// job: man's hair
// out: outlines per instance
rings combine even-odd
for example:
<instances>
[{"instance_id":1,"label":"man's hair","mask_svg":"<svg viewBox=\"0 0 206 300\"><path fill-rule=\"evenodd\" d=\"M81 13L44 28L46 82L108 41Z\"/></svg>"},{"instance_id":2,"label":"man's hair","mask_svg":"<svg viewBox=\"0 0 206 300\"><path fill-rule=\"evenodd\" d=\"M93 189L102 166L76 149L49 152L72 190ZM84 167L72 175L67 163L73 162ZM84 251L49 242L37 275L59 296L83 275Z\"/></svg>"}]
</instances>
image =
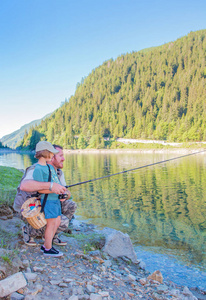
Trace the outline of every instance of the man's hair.
<instances>
[{"instance_id":1,"label":"man's hair","mask_svg":"<svg viewBox=\"0 0 206 300\"><path fill-rule=\"evenodd\" d=\"M35 155L35 158L40 159L38 158L44 157L46 159L50 157L51 152L47 150L40 150L42 151L37 151Z\"/></svg>"},{"instance_id":2,"label":"man's hair","mask_svg":"<svg viewBox=\"0 0 206 300\"><path fill-rule=\"evenodd\" d=\"M61 148L59 149L63 150L63 147L59 145L53 144L53 146L56 150L56 148Z\"/></svg>"}]
</instances>

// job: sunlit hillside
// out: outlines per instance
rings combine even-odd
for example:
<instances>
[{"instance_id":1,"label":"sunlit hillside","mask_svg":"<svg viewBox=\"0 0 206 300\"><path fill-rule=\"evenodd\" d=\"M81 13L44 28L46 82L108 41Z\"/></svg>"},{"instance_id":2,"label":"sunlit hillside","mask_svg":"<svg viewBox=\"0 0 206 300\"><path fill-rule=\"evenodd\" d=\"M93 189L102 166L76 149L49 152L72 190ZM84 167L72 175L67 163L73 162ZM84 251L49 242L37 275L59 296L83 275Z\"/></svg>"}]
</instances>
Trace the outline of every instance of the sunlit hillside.
<instances>
[{"instance_id":1,"label":"sunlit hillside","mask_svg":"<svg viewBox=\"0 0 206 300\"><path fill-rule=\"evenodd\" d=\"M151 139L173 141L206 141L206 30L195 31L175 41L152 49L122 55L115 60L110 59L95 69L77 85L76 93L50 116L32 131L26 133L20 146L32 149L39 139L46 139L54 143L60 144L66 148L105 148L105 137L115 138L119 137Z\"/></svg>"}]
</instances>

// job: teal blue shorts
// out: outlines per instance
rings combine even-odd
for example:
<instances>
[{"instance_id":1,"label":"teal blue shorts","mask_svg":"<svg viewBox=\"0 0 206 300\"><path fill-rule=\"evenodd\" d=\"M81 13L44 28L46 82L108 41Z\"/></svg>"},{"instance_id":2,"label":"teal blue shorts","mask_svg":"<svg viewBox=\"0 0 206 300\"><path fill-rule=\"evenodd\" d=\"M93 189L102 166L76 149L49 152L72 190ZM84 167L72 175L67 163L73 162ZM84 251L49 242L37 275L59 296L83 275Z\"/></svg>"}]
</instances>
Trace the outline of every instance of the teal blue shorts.
<instances>
[{"instance_id":1,"label":"teal blue shorts","mask_svg":"<svg viewBox=\"0 0 206 300\"><path fill-rule=\"evenodd\" d=\"M47 200L44 208L45 219L56 218L61 215L61 206L59 198L58 200ZM41 203L42 205L43 200L42 198Z\"/></svg>"}]
</instances>

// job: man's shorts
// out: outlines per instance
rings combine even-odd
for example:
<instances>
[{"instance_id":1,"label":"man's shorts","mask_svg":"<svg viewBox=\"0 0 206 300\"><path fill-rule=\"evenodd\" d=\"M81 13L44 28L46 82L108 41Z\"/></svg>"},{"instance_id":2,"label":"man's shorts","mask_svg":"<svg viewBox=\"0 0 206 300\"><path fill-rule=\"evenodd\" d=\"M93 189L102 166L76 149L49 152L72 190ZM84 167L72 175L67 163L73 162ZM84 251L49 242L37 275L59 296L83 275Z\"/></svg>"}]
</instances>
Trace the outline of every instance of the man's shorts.
<instances>
[{"instance_id":1,"label":"man's shorts","mask_svg":"<svg viewBox=\"0 0 206 300\"><path fill-rule=\"evenodd\" d=\"M61 207L60 200L47 200L44 208L45 219L56 218L61 215ZM42 205L43 200L42 198L41 203Z\"/></svg>"}]
</instances>

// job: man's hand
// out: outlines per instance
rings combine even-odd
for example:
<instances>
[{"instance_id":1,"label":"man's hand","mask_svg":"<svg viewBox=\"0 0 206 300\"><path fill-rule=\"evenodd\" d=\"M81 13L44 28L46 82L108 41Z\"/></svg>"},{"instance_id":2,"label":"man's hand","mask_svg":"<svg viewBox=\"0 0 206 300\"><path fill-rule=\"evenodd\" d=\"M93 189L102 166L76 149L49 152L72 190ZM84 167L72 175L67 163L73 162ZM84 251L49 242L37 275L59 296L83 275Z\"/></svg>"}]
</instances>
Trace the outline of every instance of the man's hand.
<instances>
[{"instance_id":1,"label":"man's hand","mask_svg":"<svg viewBox=\"0 0 206 300\"><path fill-rule=\"evenodd\" d=\"M63 194L67 191L66 187L63 186L59 184L54 182L52 188L51 192L57 194Z\"/></svg>"},{"instance_id":2,"label":"man's hand","mask_svg":"<svg viewBox=\"0 0 206 300\"><path fill-rule=\"evenodd\" d=\"M64 200L67 200L71 198L71 192L70 191L66 189L66 194L69 196Z\"/></svg>"},{"instance_id":3,"label":"man's hand","mask_svg":"<svg viewBox=\"0 0 206 300\"><path fill-rule=\"evenodd\" d=\"M71 192L70 191L66 189L66 192L63 194L59 196L60 201L62 202L71 198Z\"/></svg>"}]
</instances>

